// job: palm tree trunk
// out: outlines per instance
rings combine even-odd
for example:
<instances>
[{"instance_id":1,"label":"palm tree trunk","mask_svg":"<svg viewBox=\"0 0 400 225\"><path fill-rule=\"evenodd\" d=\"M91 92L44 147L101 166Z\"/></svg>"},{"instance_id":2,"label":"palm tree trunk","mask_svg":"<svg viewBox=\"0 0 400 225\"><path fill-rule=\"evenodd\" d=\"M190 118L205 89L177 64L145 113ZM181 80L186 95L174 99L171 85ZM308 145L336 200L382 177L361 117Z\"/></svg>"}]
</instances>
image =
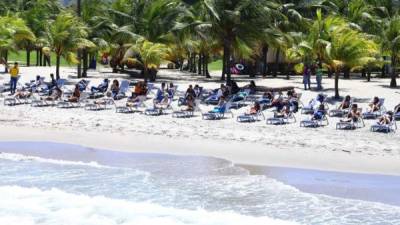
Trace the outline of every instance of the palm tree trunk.
<instances>
[{"instance_id":1,"label":"palm tree trunk","mask_svg":"<svg viewBox=\"0 0 400 225\"><path fill-rule=\"evenodd\" d=\"M30 55L31 51L28 47L26 50L26 63L27 67L30 67Z\"/></svg>"},{"instance_id":2,"label":"palm tree trunk","mask_svg":"<svg viewBox=\"0 0 400 225\"><path fill-rule=\"evenodd\" d=\"M366 70L364 67L361 72L361 77L364 78L366 77Z\"/></svg>"},{"instance_id":3,"label":"palm tree trunk","mask_svg":"<svg viewBox=\"0 0 400 225\"><path fill-rule=\"evenodd\" d=\"M392 68L391 74L391 78L390 87L395 88L393 87L397 87L396 76L397 78L396 68L397 60L396 56L393 55L391 58Z\"/></svg>"},{"instance_id":4,"label":"palm tree trunk","mask_svg":"<svg viewBox=\"0 0 400 225\"><path fill-rule=\"evenodd\" d=\"M41 49L39 52L39 66L43 66L43 53Z\"/></svg>"},{"instance_id":5,"label":"palm tree trunk","mask_svg":"<svg viewBox=\"0 0 400 225\"><path fill-rule=\"evenodd\" d=\"M370 82L371 80L371 69L372 68L368 67L367 72L367 82Z\"/></svg>"},{"instance_id":6,"label":"palm tree trunk","mask_svg":"<svg viewBox=\"0 0 400 225\"><path fill-rule=\"evenodd\" d=\"M204 55L204 62L203 60L204 67L203 71L205 75L206 78L211 78L210 73L209 75L208 65L209 61L209 57L206 53L206 55Z\"/></svg>"},{"instance_id":7,"label":"palm tree trunk","mask_svg":"<svg viewBox=\"0 0 400 225\"><path fill-rule=\"evenodd\" d=\"M350 79L350 68L346 67L345 67L343 71L344 72L343 75L344 79Z\"/></svg>"},{"instance_id":8,"label":"palm tree trunk","mask_svg":"<svg viewBox=\"0 0 400 225\"><path fill-rule=\"evenodd\" d=\"M202 75L202 67L203 55L201 52L199 55L198 63L197 67L198 65L198 72L197 70L198 75Z\"/></svg>"},{"instance_id":9,"label":"palm tree trunk","mask_svg":"<svg viewBox=\"0 0 400 225\"><path fill-rule=\"evenodd\" d=\"M277 49L275 57L275 68L273 74L274 77L277 77L277 75L279 68L279 61L280 49Z\"/></svg>"},{"instance_id":10,"label":"palm tree trunk","mask_svg":"<svg viewBox=\"0 0 400 225\"><path fill-rule=\"evenodd\" d=\"M88 53L86 49L83 49L83 68L82 77L87 77L88 63Z\"/></svg>"},{"instance_id":11,"label":"palm tree trunk","mask_svg":"<svg viewBox=\"0 0 400 225\"><path fill-rule=\"evenodd\" d=\"M8 73L8 50L5 50L4 53L4 57L5 63L4 61L5 65L5 73Z\"/></svg>"},{"instance_id":12,"label":"palm tree trunk","mask_svg":"<svg viewBox=\"0 0 400 225\"><path fill-rule=\"evenodd\" d=\"M224 50L225 68L225 72L221 78L221 80L225 80L225 75L226 73L226 77L227 81L230 81L231 79L231 64L230 60L231 56L231 42L232 44L231 38L233 37L226 37L224 41Z\"/></svg>"},{"instance_id":13,"label":"palm tree trunk","mask_svg":"<svg viewBox=\"0 0 400 225\"><path fill-rule=\"evenodd\" d=\"M36 66L39 66L39 51L40 50L36 49Z\"/></svg>"},{"instance_id":14,"label":"palm tree trunk","mask_svg":"<svg viewBox=\"0 0 400 225\"><path fill-rule=\"evenodd\" d=\"M195 52L193 55L193 59L192 64L193 62L192 69L193 71L191 72L196 73L197 72L197 68L196 59L197 55Z\"/></svg>"},{"instance_id":15,"label":"palm tree trunk","mask_svg":"<svg viewBox=\"0 0 400 225\"><path fill-rule=\"evenodd\" d=\"M262 49L262 76L265 77L266 77L267 73L267 65L268 49L268 45L265 45Z\"/></svg>"},{"instance_id":16,"label":"palm tree trunk","mask_svg":"<svg viewBox=\"0 0 400 225\"><path fill-rule=\"evenodd\" d=\"M60 58L61 56L57 54L56 59L56 80L59 80L60 79L60 75L59 71L60 67Z\"/></svg>"},{"instance_id":17,"label":"palm tree trunk","mask_svg":"<svg viewBox=\"0 0 400 225\"><path fill-rule=\"evenodd\" d=\"M81 50L78 50L77 55L78 60L79 62L77 66L77 77L80 78L82 77L82 55Z\"/></svg>"},{"instance_id":18,"label":"palm tree trunk","mask_svg":"<svg viewBox=\"0 0 400 225\"><path fill-rule=\"evenodd\" d=\"M334 76L335 82L335 97L336 99L340 98L339 91L339 77L340 73L338 68L335 73L335 78Z\"/></svg>"}]
</instances>

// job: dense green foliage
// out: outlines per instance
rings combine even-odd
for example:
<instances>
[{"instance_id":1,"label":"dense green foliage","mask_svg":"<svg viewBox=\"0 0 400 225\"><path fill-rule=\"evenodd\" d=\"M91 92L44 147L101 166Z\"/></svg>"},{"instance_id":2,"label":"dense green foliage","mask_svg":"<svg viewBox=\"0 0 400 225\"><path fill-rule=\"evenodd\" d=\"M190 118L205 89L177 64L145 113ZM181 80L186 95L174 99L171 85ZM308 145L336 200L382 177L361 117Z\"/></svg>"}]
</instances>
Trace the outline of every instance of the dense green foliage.
<instances>
[{"instance_id":1,"label":"dense green foliage","mask_svg":"<svg viewBox=\"0 0 400 225\"><path fill-rule=\"evenodd\" d=\"M232 0L226 1L214 0L81 0L67 8L59 4L59 0L3 0L0 4L0 57L7 62L9 52L26 51L28 66L31 51L36 52L36 65L42 65L43 49L49 49L55 57L58 69L62 58L68 62L82 64L85 72L89 60L104 54L111 55L110 65L115 69L123 69L129 63L135 62L147 74L149 69L155 70L161 63L170 62L177 68L209 77L208 66L212 60L219 59L222 66L221 79L231 79L231 68L234 62L243 61L247 66L249 75L254 76L258 74L265 76L271 73L275 76L280 73L289 76L290 72L303 66L322 66L331 74L335 74L336 84L336 95L339 96L338 87L339 76L343 73L344 78L349 78L351 71L358 71L369 75L372 69L381 70L383 77L390 66L391 87L396 87L397 67L400 57L400 0ZM284 58L284 63L278 64L279 58Z\"/></svg>"}]
</instances>

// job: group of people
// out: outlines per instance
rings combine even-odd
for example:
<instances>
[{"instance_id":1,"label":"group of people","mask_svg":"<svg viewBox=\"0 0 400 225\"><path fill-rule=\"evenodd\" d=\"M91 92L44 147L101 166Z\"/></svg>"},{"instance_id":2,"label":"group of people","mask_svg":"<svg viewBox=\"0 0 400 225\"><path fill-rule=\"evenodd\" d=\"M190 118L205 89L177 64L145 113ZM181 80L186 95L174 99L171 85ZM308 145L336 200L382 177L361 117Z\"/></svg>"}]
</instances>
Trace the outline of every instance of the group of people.
<instances>
[{"instance_id":1,"label":"group of people","mask_svg":"<svg viewBox=\"0 0 400 225\"><path fill-rule=\"evenodd\" d=\"M311 88L311 78L312 74L315 74L315 77L317 85L317 90L321 90L323 89L322 84L322 80L323 70L322 65L319 61L316 65L305 65L304 67L303 74L303 78L304 90L310 90Z\"/></svg>"}]
</instances>

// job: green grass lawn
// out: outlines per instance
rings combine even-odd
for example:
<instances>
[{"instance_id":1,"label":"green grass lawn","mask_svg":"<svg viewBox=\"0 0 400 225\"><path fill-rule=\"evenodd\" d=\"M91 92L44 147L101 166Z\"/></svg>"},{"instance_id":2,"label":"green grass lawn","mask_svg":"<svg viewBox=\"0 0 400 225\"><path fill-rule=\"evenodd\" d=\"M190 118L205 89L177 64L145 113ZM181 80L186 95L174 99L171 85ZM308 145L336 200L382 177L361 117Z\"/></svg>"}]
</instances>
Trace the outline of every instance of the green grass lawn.
<instances>
[{"instance_id":1,"label":"green grass lawn","mask_svg":"<svg viewBox=\"0 0 400 225\"><path fill-rule=\"evenodd\" d=\"M15 62L16 61L21 63L24 65L26 65L26 52L24 51L21 51L17 52L10 52L8 58L8 62L11 63ZM30 55L30 62L31 66L32 66L36 65L36 51L32 51ZM55 66L56 62L56 56L53 52L51 55L51 65L54 66ZM66 62L62 57L61 59L61 66L72 66Z\"/></svg>"},{"instance_id":2,"label":"green grass lawn","mask_svg":"<svg viewBox=\"0 0 400 225\"><path fill-rule=\"evenodd\" d=\"M223 70L222 69L222 60L216 60L216 61L209 63L209 71Z\"/></svg>"}]
</instances>

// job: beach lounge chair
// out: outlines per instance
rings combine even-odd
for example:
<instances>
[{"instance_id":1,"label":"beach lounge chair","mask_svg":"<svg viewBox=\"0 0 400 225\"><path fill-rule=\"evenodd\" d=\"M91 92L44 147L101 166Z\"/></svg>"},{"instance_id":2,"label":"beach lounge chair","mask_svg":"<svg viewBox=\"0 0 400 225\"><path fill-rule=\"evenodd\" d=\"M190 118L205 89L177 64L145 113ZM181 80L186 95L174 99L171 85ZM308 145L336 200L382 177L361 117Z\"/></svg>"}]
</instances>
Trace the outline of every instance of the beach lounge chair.
<instances>
[{"instance_id":1,"label":"beach lounge chair","mask_svg":"<svg viewBox=\"0 0 400 225\"><path fill-rule=\"evenodd\" d=\"M340 108L340 104L336 106L336 108L329 111L329 116L332 117L342 117L348 114L350 109L351 109L353 102L352 98L350 101L349 107L347 108L342 109Z\"/></svg>"},{"instance_id":2,"label":"beach lounge chair","mask_svg":"<svg viewBox=\"0 0 400 225\"><path fill-rule=\"evenodd\" d=\"M95 111L106 110L110 107L115 104L113 99L108 97L101 100L94 101L87 103L84 105L84 109L88 111ZM99 103L100 102L102 103Z\"/></svg>"},{"instance_id":3,"label":"beach lounge chair","mask_svg":"<svg viewBox=\"0 0 400 225\"><path fill-rule=\"evenodd\" d=\"M8 97L4 99L4 102L3 102L5 106L13 106L26 104L30 104L31 100L32 102L32 98L31 96L29 97L20 98L18 97Z\"/></svg>"},{"instance_id":4,"label":"beach lounge chair","mask_svg":"<svg viewBox=\"0 0 400 225\"><path fill-rule=\"evenodd\" d=\"M237 122L253 122L260 121L265 119L265 116L261 108L257 113L253 114L247 114L247 113L237 116Z\"/></svg>"},{"instance_id":5,"label":"beach lounge chair","mask_svg":"<svg viewBox=\"0 0 400 225\"><path fill-rule=\"evenodd\" d=\"M138 98L139 100L138 102L130 103L128 107L128 105L120 106L115 105L116 113L128 113L143 112L138 109L143 108L147 107L146 106L144 102L147 98L147 97L143 95Z\"/></svg>"},{"instance_id":6,"label":"beach lounge chair","mask_svg":"<svg viewBox=\"0 0 400 225\"><path fill-rule=\"evenodd\" d=\"M336 129L339 130L353 130L365 127L365 125L364 121L362 117L359 117L357 121L351 121L349 122L343 121L336 123Z\"/></svg>"},{"instance_id":7,"label":"beach lounge chair","mask_svg":"<svg viewBox=\"0 0 400 225\"><path fill-rule=\"evenodd\" d=\"M372 112L368 111L362 114L364 120L365 119L377 119L378 117L383 115L386 111L386 109L384 105L385 100L384 98L380 98L379 101L379 110L378 110L374 112Z\"/></svg>"},{"instance_id":8,"label":"beach lounge chair","mask_svg":"<svg viewBox=\"0 0 400 225\"><path fill-rule=\"evenodd\" d=\"M394 119L388 124L378 124L378 123L371 126L370 130L373 132L379 132L386 133L395 132L397 129L397 124L395 119Z\"/></svg>"},{"instance_id":9,"label":"beach lounge chair","mask_svg":"<svg viewBox=\"0 0 400 225\"><path fill-rule=\"evenodd\" d=\"M127 80L122 80L120 86L119 92L114 98L115 100L119 100L124 98L127 97L126 93L128 92L129 88L129 81Z\"/></svg>"},{"instance_id":10,"label":"beach lounge chair","mask_svg":"<svg viewBox=\"0 0 400 225\"><path fill-rule=\"evenodd\" d=\"M314 99L310 101L308 106L304 106L304 104L301 108L301 114L313 114L315 110L315 107L317 104L319 102L319 104L324 104L326 110L330 109L329 108L329 106L327 102L326 103L327 95L323 94L321 94L323 97L323 101L321 102L320 103L317 99Z\"/></svg>"},{"instance_id":11,"label":"beach lounge chair","mask_svg":"<svg viewBox=\"0 0 400 225\"><path fill-rule=\"evenodd\" d=\"M195 112L201 112L199 105L200 105L200 100L196 100L194 105L194 109L192 110L183 110L175 111L172 113L172 117L175 118L189 118L194 116L195 114Z\"/></svg>"},{"instance_id":12,"label":"beach lounge chair","mask_svg":"<svg viewBox=\"0 0 400 225\"><path fill-rule=\"evenodd\" d=\"M76 102L71 102L67 100L58 102L57 105L58 108L62 108L66 109L73 108L79 108L83 106L87 103L87 99L89 98L89 93L87 92L82 92L80 97L78 101Z\"/></svg>"},{"instance_id":13,"label":"beach lounge chair","mask_svg":"<svg viewBox=\"0 0 400 225\"><path fill-rule=\"evenodd\" d=\"M396 120L400 120L400 105L399 105L395 107L394 112L394 119Z\"/></svg>"},{"instance_id":14,"label":"beach lounge chair","mask_svg":"<svg viewBox=\"0 0 400 225\"><path fill-rule=\"evenodd\" d=\"M283 125L287 124L294 123L297 121L294 113L294 107L292 106L290 106L290 110L288 114L289 115L282 116L284 117L278 116L278 115L276 111L274 112L274 116L270 118L267 119L266 122L269 125Z\"/></svg>"},{"instance_id":15,"label":"beach lounge chair","mask_svg":"<svg viewBox=\"0 0 400 225\"><path fill-rule=\"evenodd\" d=\"M171 111L173 110L171 105L172 101L170 97L168 103L164 105L156 104L151 108L146 109L144 113L149 116L159 116L164 114L169 111Z\"/></svg>"},{"instance_id":16,"label":"beach lounge chair","mask_svg":"<svg viewBox=\"0 0 400 225\"><path fill-rule=\"evenodd\" d=\"M59 101L59 99L55 100L48 100L44 98L43 99L39 98L35 98L35 99L31 101L31 107L47 107L56 106Z\"/></svg>"},{"instance_id":17,"label":"beach lounge chair","mask_svg":"<svg viewBox=\"0 0 400 225\"><path fill-rule=\"evenodd\" d=\"M321 117L322 118L317 119L312 116L311 118L302 120L300 123L300 127L308 127L315 128L324 126L328 126L329 125L329 121L327 116L328 112L326 109L325 111Z\"/></svg>"},{"instance_id":18,"label":"beach lounge chair","mask_svg":"<svg viewBox=\"0 0 400 225\"><path fill-rule=\"evenodd\" d=\"M234 117L233 113L231 110L231 101L228 101L225 105L219 108L215 108L215 109L206 113L202 113L202 119L205 120L217 120L225 118L226 115L229 114L233 117L232 118Z\"/></svg>"}]
</instances>

